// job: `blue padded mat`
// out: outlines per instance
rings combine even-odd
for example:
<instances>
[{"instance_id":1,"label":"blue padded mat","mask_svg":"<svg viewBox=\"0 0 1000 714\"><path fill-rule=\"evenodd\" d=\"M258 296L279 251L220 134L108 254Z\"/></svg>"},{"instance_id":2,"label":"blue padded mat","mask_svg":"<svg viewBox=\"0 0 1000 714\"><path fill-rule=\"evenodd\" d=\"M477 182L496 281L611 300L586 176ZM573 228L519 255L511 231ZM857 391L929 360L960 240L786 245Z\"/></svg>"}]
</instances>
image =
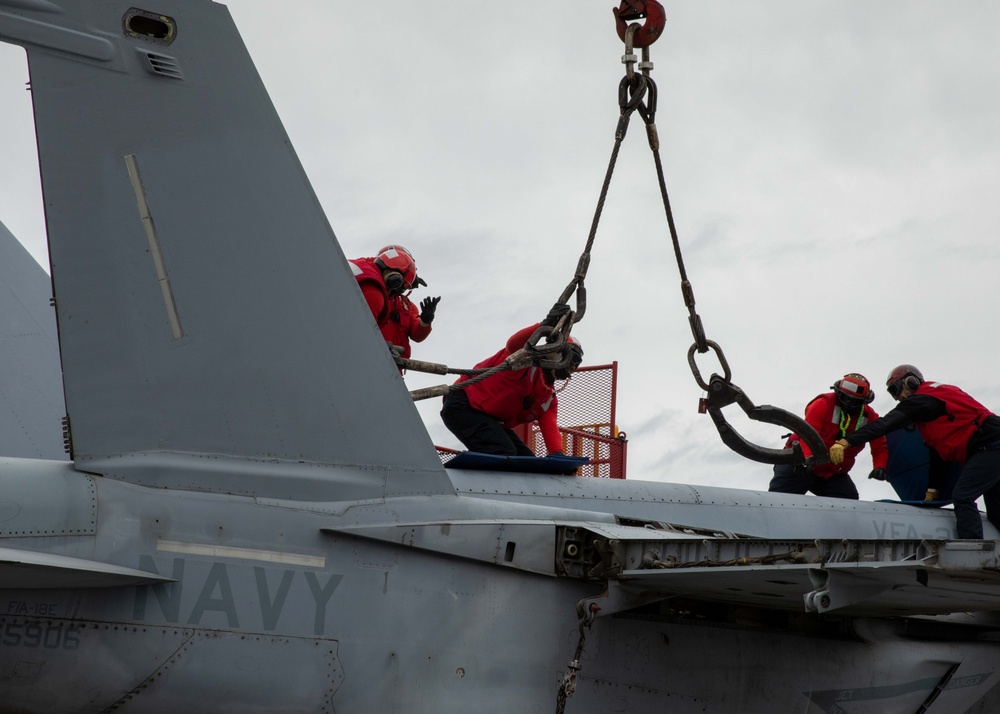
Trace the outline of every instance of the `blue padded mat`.
<instances>
[{"instance_id":1,"label":"blue padded mat","mask_svg":"<svg viewBox=\"0 0 1000 714\"><path fill-rule=\"evenodd\" d=\"M477 470L569 475L575 474L578 468L589 463L589 459L582 457L555 456L542 458L530 456L502 456L466 451L457 455L445 463L445 468L456 468Z\"/></svg>"}]
</instances>

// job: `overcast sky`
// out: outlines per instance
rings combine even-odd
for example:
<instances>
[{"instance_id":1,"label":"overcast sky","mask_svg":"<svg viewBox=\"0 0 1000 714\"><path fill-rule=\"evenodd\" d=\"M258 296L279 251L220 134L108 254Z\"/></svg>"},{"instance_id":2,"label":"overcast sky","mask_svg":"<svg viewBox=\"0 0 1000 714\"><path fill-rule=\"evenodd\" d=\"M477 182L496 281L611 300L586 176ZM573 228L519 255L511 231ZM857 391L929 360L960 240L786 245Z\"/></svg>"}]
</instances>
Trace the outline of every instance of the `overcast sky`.
<instances>
[{"instance_id":1,"label":"overcast sky","mask_svg":"<svg viewBox=\"0 0 1000 714\"><path fill-rule=\"evenodd\" d=\"M883 388L886 373L899 362L916 363L929 378L957 384L999 411L997 299L1000 162L1000 3L963 0L837 0L690 0L666 3L667 29L650 51L660 98L657 119L668 186L688 271L708 338L720 343L733 370L733 379L753 400L797 411L846 372L862 372L875 384L880 413L893 406ZM474 2L391 0L366 6L347 2L234 0L228 4L347 257L369 255L386 243L400 243L414 252L429 295L442 295L433 335L413 350L415 358L467 367L496 351L513 331L542 318L571 278L585 243L613 144L623 46L615 32L610 0ZM767 489L770 468L740 459L722 444L710 420L696 410L700 393L686 362L692 338L642 121L635 117L621 153L589 268L587 317L574 328L591 364L619 360L618 425L629 434L629 478ZM0 218L44 264L44 229L23 51L0 43L0 126L4 156L0 179ZM726 413L739 431L767 446L780 447L782 429L749 423L734 405ZM439 422L437 400L418 405L436 444L459 446ZM865 480L871 462L861 459L853 474L865 498L892 497L890 486ZM410 373L411 388L440 383L442 378ZM706 375L719 367L710 355L698 360Z\"/></svg>"}]
</instances>

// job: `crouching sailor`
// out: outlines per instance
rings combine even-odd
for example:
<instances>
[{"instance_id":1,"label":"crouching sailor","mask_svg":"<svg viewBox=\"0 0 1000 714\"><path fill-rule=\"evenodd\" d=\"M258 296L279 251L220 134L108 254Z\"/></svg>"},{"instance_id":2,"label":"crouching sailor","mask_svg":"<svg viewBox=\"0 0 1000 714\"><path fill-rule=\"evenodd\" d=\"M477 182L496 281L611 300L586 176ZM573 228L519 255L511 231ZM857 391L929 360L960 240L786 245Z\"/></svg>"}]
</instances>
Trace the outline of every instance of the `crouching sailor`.
<instances>
[{"instance_id":1,"label":"crouching sailor","mask_svg":"<svg viewBox=\"0 0 1000 714\"><path fill-rule=\"evenodd\" d=\"M572 354L572 363L564 369L545 369L533 366L518 370L499 372L462 390L451 391L445 396L441 416L445 425L470 451L505 456L534 456L534 452L516 435L512 427L537 421L549 455L562 455L562 440L557 424L558 402L553 384L558 379L567 379L582 361L583 351L579 342L571 336L567 345ZM542 322L522 329L511 336L503 349L475 366L479 369L494 367L522 348L540 325L554 326L561 315L570 309L565 305L557 305ZM470 378L462 376L455 383L460 384Z\"/></svg>"}]
</instances>

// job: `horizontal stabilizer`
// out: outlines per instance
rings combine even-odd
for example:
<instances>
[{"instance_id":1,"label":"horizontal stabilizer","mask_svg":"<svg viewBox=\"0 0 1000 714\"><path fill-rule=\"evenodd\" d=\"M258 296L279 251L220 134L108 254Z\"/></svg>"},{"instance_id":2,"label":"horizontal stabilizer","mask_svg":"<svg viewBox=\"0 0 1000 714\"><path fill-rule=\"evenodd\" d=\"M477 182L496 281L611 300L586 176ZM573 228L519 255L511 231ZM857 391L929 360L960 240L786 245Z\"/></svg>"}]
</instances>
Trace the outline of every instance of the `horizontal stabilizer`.
<instances>
[{"instance_id":1,"label":"horizontal stabilizer","mask_svg":"<svg viewBox=\"0 0 1000 714\"><path fill-rule=\"evenodd\" d=\"M0 548L0 589L54 589L119 587L168 582L172 582L171 578L162 577L157 574L84 559L16 549Z\"/></svg>"}]
</instances>

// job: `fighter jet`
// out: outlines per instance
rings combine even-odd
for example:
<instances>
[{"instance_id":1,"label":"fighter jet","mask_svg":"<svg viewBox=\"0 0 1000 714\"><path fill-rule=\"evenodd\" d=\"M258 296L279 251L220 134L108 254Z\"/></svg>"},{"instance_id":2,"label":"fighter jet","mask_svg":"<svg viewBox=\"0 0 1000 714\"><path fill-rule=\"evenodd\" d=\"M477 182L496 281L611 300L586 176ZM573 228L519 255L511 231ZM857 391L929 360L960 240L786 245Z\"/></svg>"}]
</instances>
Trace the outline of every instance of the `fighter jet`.
<instances>
[{"instance_id":1,"label":"fighter jet","mask_svg":"<svg viewBox=\"0 0 1000 714\"><path fill-rule=\"evenodd\" d=\"M956 541L952 513L891 503L863 503L687 485L443 466L365 304L345 258L225 6L206 0L163 0L140 7L118 0L0 0L0 39L26 48L30 70L65 403L66 460L9 455L0 466L0 712L506 712L837 713L994 711L1000 663L1000 592L995 529L985 522L986 541Z\"/></svg>"}]
</instances>

